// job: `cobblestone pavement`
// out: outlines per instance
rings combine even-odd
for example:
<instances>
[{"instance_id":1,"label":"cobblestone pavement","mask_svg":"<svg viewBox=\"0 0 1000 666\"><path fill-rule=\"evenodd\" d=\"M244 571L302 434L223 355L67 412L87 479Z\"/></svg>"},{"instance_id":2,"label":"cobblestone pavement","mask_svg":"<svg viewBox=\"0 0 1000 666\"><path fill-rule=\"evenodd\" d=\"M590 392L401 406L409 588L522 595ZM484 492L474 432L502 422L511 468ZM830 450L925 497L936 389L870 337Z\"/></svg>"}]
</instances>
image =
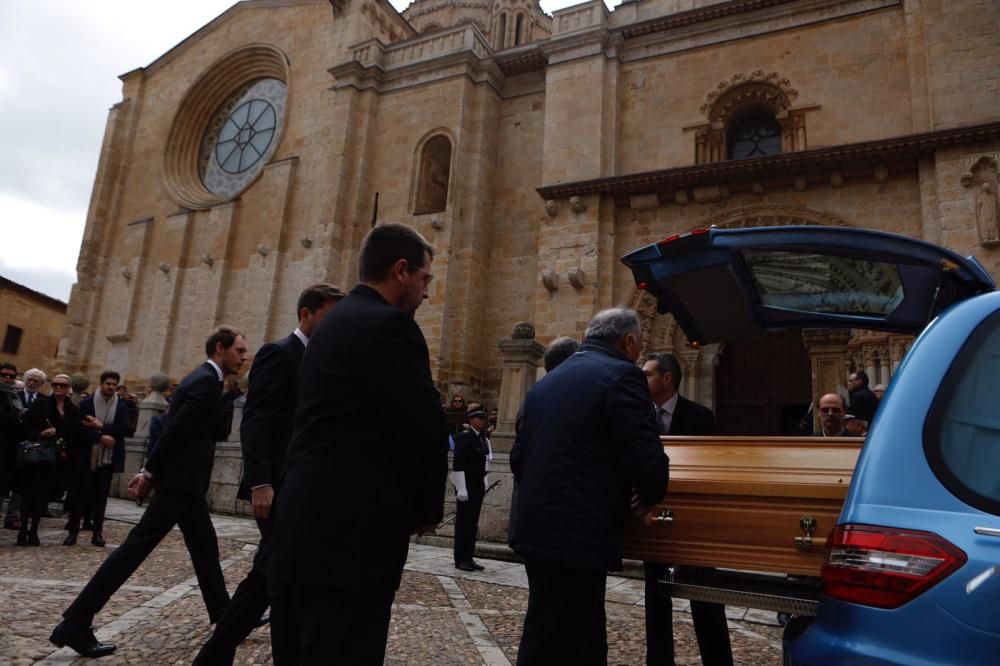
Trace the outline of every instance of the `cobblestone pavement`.
<instances>
[{"instance_id":1,"label":"cobblestone pavement","mask_svg":"<svg viewBox=\"0 0 1000 666\"><path fill-rule=\"evenodd\" d=\"M527 601L527 583L523 566L505 561L478 559L487 570L471 574L454 569L450 549L412 544L403 583L395 598L385 663L389 665L514 664ZM87 664L67 648L56 650L46 638L64 610L113 547L122 540L141 512L130 501L110 500L105 535L109 546L105 550L89 545L89 533L82 533L79 545L70 548L61 546L63 519L45 519L40 532L41 548L15 548L15 531L0 531L0 664ZM98 664L189 664L209 633L208 619L181 535L175 529L94 620L98 637L118 644L118 651ZM642 664L643 657L642 581L610 576L607 595L609 662L615 664ZM730 630L736 663L755 665L781 664L781 634L772 614L729 608ZM248 570L256 548L257 530L251 519L214 515L225 576L231 592ZM678 600L675 604L675 639L678 664L700 664L687 604ZM255 631L238 650L237 664L270 664L269 632L266 627Z\"/></svg>"}]
</instances>

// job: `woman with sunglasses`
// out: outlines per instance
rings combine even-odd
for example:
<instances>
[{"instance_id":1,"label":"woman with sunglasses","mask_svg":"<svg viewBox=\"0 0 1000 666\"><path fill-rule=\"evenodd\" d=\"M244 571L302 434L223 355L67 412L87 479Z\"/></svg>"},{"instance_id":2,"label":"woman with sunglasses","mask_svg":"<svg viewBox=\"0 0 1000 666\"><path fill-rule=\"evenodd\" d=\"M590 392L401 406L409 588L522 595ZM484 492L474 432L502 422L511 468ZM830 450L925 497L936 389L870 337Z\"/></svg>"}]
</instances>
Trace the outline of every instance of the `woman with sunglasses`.
<instances>
[{"instance_id":1,"label":"woman with sunglasses","mask_svg":"<svg viewBox=\"0 0 1000 666\"><path fill-rule=\"evenodd\" d=\"M23 418L24 431L30 441L54 443L57 438L62 438L67 452L71 452L79 437L79 418L78 409L69 398L70 378L65 374L58 374L51 380L52 396L34 400ZM21 525L17 540L17 546L39 546L38 525L51 493L57 470L55 462L35 462L25 464L19 469L18 482L22 496Z\"/></svg>"}]
</instances>

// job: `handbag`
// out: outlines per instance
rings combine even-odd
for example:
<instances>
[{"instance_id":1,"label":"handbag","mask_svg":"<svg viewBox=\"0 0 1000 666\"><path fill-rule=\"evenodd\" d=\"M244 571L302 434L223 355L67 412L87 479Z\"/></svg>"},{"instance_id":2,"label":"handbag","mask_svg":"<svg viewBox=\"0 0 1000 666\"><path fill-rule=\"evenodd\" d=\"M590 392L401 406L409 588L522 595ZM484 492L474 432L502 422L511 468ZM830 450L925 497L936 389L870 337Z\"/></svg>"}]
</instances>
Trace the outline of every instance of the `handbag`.
<instances>
[{"instance_id":1,"label":"handbag","mask_svg":"<svg viewBox=\"0 0 1000 666\"><path fill-rule=\"evenodd\" d=\"M27 440L20 443L17 450L17 466L32 465L46 463L54 463L62 447L62 438L52 438L44 440L34 441Z\"/></svg>"}]
</instances>

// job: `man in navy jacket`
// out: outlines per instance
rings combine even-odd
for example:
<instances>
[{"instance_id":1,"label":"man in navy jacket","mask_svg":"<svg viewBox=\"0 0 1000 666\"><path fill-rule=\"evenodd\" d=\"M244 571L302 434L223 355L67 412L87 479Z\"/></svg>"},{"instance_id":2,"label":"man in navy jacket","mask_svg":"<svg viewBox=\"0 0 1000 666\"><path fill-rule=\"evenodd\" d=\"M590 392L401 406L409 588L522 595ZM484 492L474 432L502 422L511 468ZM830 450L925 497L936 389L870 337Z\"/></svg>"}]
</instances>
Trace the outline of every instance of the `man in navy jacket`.
<instances>
[{"instance_id":1,"label":"man in navy jacket","mask_svg":"<svg viewBox=\"0 0 1000 666\"><path fill-rule=\"evenodd\" d=\"M604 599L607 571L621 568L624 522L631 502L644 514L665 495L668 477L668 461L660 444L645 377L636 364L641 348L641 330L635 311L617 308L598 313L590 320L580 349L530 390L518 418L515 443L510 456L511 468L520 487L510 545L524 559L529 581L529 603L518 655L519 665L566 663L607 663L607 647Z\"/></svg>"}]
</instances>

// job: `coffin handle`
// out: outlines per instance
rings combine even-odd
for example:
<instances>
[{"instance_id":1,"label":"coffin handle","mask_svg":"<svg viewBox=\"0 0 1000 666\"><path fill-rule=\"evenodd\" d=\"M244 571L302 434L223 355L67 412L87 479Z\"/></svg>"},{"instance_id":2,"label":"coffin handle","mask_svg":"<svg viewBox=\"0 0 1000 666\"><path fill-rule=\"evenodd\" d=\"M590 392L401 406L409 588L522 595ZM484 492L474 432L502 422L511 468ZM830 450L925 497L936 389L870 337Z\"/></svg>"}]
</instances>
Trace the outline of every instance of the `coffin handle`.
<instances>
[{"instance_id":1,"label":"coffin handle","mask_svg":"<svg viewBox=\"0 0 1000 666\"><path fill-rule=\"evenodd\" d=\"M826 538L814 538L813 535L819 524L814 517L806 515L802 517L799 522L800 528L805 535L794 537L794 543L799 548L805 550L815 547L824 547L826 544Z\"/></svg>"},{"instance_id":2,"label":"coffin handle","mask_svg":"<svg viewBox=\"0 0 1000 666\"><path fill-rule=\"evenodd\" d=\"M672 510L668 508L664 508L651 518L651 521L654 526L663 526L671 524L673 522L674 518Z\"/></svg>"}]
</instances>

